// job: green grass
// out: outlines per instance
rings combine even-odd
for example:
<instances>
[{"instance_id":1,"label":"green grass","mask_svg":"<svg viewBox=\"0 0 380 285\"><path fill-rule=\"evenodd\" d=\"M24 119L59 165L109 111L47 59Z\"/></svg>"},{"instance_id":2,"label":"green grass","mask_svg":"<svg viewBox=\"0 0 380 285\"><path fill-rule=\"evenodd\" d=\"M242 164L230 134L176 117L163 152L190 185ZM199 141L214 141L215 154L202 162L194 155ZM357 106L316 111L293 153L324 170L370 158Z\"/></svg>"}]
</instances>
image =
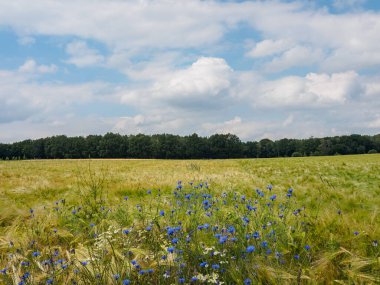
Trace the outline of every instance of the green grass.
<instances>
[{"instance_id":1,"label":"green grass","mask_svg":"<svg viewBox=\"0 0 380 285\"><path fill-rule=\"evenodd\" d=\"M207 160L64 160L0 161L0 269L8 268L8 275L0 275L0 281L16 284L21 281L20 277L28 270L34 274L25 280L31 284L44 284L48 278L53 278L56 284L63 284L73 280L81 284L120 284L121 280L128 278L139 284L170 284L180 282L179 275L163 278L166 269L180 270L188 283L192 275L202 274L210 279L214 271L199 267L199 256L203 256L207 246L216 250L228 250L227 257L219 259L226 268L225 274L218 271L220 281L230 284L243 284L243 279L250 278L254 283L267 284L317 284L321 283L364 284L375 284L379 281L380 270L379 247L373 242L380 239L380 155L261 159ZM254 232L268 222L274 222L277 237L269 244L281 253L281 258L266 254L260 247L259 240L255 240L256 255L247 259L239 255L250 242L245 240L245 234ZM159 258L170 244L164 229L179 221L183 222L184 235L192 231L196 232L188 245L184 243L185 236L178 236L180 241L177 247L183 249L183 255L177 254L187 265L183 270L170 254L164 264ZM207 181L210 187L207 191L212 197L212 217L205 216L201 197L190 205L183 196L173 197L173 191L178 180L182 180L186 186L182 193L199 193L206 190L192 189L186 182L193 181L197 183ZM78 266L79 273L64 274L53 268L45 268L30 254L38 249L45 258L50 252L58 248L71 268ZM208 231L198 231L196 227L205 223L222 227L234 224L236 231L237 243L230 242L223 248L214 241L214 234ZM258 209L255 214L246 213L245 202L233 200L235 191L238 198L243 195L252 200L258 199ZM256 187L264 191L269 183L278 197L271 206L266 208L270 193L263 198L257 197ZM131 259L138 259L143 268L153 268L156 272L139 276L130 264ZM94 252L100 242L106 243L107 254ZM173 216L159 217L158 210L164 210L167 214L171 209L175 209ZM291 186L294 190L294 196L289 204L285 195ZM127 240L121 234L121 229L133 228ZM248 226L241 223L243 215L251 215ZM27 269L19 265L22 260L30 260L31 264ZM91 260L90 265L84 268L79 265L81 260ZM284 218L278 219L278 212L282 210L281 204L285 205ZM298 208L304 209L300 217L291 213ZM65 199L65 204L58 203L59 211L54 211L55 202ZM226 207L221 202L223 192L227 192ZM186 210L197 209L194 215L187 215ZM311 244L311 252L304 251L304 246ZM73 215L72 210L82 206L78 214ZM119 281L112 278L113 274L121 274ZM142 205L142 212L136 210L136 204ZM148 225L153 225L151 232L145 230ZM101 206L112 211L99 211ZM210 264L218 261L207 257ZM228 260L228 266L221 260L234 257ZM153 195L147 195L148 188L153 191ZM300 255L299 261L293 258L295 254ZM72 248L76 248L76 254L70 253ZM89 223L95 223L95 228L89 227ZM28 211L34 209L33 218ZM38 245L29 246L32 240ZM14 254L13 259L8 258L10 253ZM126 196L130 197L128 201L122 200ZM10 241L14 242L14 247L9 246ZM59 231L52 235L52 229ZM101 278L95 278L101 272Z\"/></svg>"}]
</instances>

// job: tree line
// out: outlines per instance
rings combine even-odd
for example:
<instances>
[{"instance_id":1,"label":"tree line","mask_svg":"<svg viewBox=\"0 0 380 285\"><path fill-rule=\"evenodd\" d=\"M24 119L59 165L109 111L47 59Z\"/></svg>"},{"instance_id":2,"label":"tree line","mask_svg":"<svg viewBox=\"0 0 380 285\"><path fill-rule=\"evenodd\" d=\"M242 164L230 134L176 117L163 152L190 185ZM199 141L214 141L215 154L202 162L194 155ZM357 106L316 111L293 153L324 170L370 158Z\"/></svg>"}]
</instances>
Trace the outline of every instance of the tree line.
<instances>
[{"instance_id":1,"label":"tree line","mask_svg":"<svg viewBox=\"0 0 380 285\"><path fill-rule=\"evenodd\" d=\"M33 140L28 140L7 144L0 144L0 159L5 160L26 159L103 158L147 158L170 159L207 159L230 158L259 158L301 156L310 156L359 154L380 152L380 134L372 136L355 134L351 135L319 138L297 139L282 139L273 141L269 139L263 139L259 141L251 141L243 142L234 134L215 134L208 137L202 137L195 134L183 136L168 134L146 135L142 134L134 135L122 135L115 133L108 133L104 135L96 135L69 137L63 135Z\"/></svg>"}]
</instances>

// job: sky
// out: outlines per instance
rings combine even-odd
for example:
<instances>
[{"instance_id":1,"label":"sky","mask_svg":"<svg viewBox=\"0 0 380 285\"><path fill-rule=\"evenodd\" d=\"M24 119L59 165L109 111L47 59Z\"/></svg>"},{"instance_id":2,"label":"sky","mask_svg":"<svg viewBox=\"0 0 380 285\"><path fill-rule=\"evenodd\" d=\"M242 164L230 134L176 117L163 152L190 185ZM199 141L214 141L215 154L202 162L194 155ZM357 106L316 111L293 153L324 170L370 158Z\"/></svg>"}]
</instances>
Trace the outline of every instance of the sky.
<instances>
[{"instance_id":1,"label":"sky","mask_svg":"<svg viewBox=\"0 0 380 285\"><path fill-rule=\"evenodd\" d=\"M319 137L352 134L380 134L380 0L301 0L297 1L169 0L0 0L0 142L10 142L56 135L81 136L111 132L123 134L146 134L167 133L183 135L196 133L205 137L215 133L233 133L245 140Z\"/></svg>"}]
</instances>

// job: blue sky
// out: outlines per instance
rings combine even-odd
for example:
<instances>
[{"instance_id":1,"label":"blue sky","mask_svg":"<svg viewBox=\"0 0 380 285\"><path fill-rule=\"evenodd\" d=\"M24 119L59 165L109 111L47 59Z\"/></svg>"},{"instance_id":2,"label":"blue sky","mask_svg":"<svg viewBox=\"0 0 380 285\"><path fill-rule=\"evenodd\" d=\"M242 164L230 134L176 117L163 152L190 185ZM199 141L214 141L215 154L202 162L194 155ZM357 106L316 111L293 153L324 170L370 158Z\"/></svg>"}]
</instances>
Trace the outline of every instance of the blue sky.
<instances>
[{"instance_id":1,"label":"blue sky","mask_svg":"<svg viewBox=\"0 0 380 285\"><path fill-rule=\"evenodd\" d=\"M201 135L232 132L246 140L273 139L287 137L300 138L350 134L375 134L380 132L380 0L268 1L135 0L92 1L88 0L49 1L45 0L15 0L0 2L0 143L61 134L74 135L103 134L110 131L125 134L148 133L171 133L185 135L195 132Z\"/></svg>"}]
</instances>

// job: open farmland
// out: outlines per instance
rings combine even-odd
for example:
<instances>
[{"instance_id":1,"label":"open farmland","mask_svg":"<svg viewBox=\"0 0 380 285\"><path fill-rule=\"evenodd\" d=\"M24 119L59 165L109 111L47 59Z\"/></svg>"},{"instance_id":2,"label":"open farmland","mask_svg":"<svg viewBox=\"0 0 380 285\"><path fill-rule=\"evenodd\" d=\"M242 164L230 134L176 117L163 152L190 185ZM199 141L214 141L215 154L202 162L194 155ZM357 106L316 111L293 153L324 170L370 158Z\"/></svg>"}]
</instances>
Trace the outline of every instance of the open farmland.
<instances>
[{"instance_id":1,"label":"open farmland","mask_svg":"<svg viewBox=\"0 0 380 285\"><path fill-rule=\"evenodd\" d=\"M58 160L0 161L0 280L5 284L105 284L206 284L222 282L226 284L307 284L312 283L375 284L380 282L380 262L378 241L380 237L380 155L368 155L295 158L216 160Z\"/></svg>"}]
</instances>

